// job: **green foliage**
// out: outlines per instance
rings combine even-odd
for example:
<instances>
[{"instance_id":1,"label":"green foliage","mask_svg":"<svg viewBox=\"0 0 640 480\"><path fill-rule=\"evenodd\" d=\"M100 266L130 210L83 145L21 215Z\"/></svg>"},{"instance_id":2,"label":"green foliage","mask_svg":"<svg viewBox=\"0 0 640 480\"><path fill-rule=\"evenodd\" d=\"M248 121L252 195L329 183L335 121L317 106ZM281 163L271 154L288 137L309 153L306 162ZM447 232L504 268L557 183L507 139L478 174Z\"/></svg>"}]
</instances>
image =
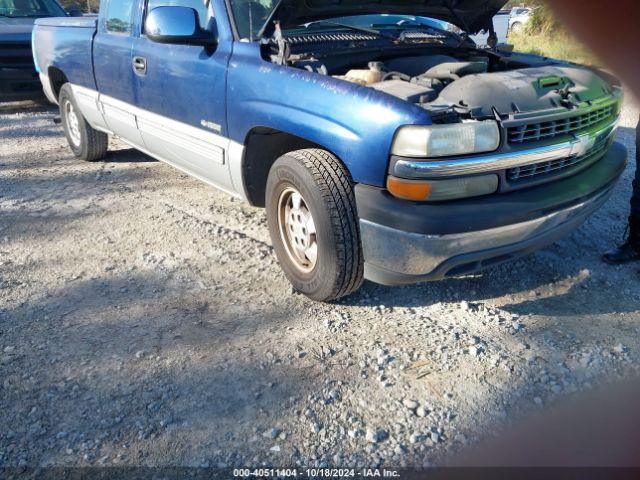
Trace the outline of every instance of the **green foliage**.
<instances>
[{"instance_id":1,"label":"green foliage","mask_svg":"<svg viewBox=\"0 0 640 480\"><path fill-rule=\"evenodd\" d=\"M514 6L524 5L535 8L523 32L517 33L513 32L509 33L509 43L513 44L516 51L524 52L577 63L597 66L603 64L571 34L557 18L552 9L542 0L508 2Z\"/></svg>"},{"instance_id":2,"label":"green foliage","mask_svg":"<svg viewBox=\"0 0 640 480\"><path fill-rule=\"evenodd\" d=\"M540 4L540 2L536 0L509 0L502 9L507 9L509 10L514 7L531 7Z\"/></svg>"},{"instance_id":3,"label":"green foliage","mask_svg":"<svg viewBox=\"0 0 640 480\"><path fill-rule=\"evenodd\" d=\"M551 8L546 5L541 5L534 10L526 27L526 32L531 35L551 35L557 33L565 32L564 28L551 9Z\"/></svg>"},{"instance_id":4,"label":"green foliage","mask_svg":"<svg viewBox=\"0 0 640 480\"><path fill-rule=\"evenodd\" d=\"M602 62L588 49L567 32L560 30L550 34L543 33L532 35L526 31L519 33L511 33L509 37L509 43L513 44L516 51L524 52L586 65L602 66Z\"/></svg>"},{"instance_id":5,"label":"green foliage","mask_svg":"<svg viewBox=\"0 0 640 480\"><path fill-rule=\"evenodd\" d=\"M79 8L82 12L87 13L97 13L99 10L99 0L60 0L60 2L64 8L68 11L73 8Z\"/></svg>"}]
</instances>

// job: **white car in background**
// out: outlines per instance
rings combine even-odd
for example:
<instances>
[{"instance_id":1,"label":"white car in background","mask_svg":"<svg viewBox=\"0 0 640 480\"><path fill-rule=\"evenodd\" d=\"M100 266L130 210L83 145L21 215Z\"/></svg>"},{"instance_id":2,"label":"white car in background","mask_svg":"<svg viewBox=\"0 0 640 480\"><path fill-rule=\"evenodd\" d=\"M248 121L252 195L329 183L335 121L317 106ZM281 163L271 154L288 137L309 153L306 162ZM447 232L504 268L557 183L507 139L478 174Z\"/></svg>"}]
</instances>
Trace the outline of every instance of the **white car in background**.
<instances>
[{"instance_id":1,"label":"white car in background","mask_svg":"<svg viewBox=\"0 0 640 480\"><path fill-rule=\"evenodd\" d=\"M533 8L523 7L515 7L512 8L509 20L509 32L513 32L517 33L522 31L524 27L529 21L533 12Z\"/></svg>"}]
</instances>

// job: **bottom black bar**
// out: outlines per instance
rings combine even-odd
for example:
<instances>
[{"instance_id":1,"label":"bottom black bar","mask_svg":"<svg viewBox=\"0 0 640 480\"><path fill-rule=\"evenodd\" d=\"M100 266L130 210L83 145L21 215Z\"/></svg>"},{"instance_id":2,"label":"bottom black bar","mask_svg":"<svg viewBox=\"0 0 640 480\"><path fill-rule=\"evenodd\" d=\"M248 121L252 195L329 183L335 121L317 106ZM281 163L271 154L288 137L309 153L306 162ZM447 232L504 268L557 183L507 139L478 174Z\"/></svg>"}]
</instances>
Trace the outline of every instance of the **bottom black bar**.
<instances>
[{"instance_id":1,"label":"bottom black bar","mask_svg":"<svg viewBox=\"0 0 640 480\"><path fill-rule=\"evenodd\" d=\"M108 480L189 480L270 478L287 479L358 478L408 480L428 479L433 480L613 480L640 480L640 467L598 467L594 468L580 467L484 467L480 468L468 467L450 467L419 469L396 469L388 467L372 468L306 468L295 467L269 468L241 468L233 469L170 467L163 468L105 467L70 468L57 467L53 468L0 468L0 478L8 480L36 479L41 480Z\"/></svg>"}]
</instances>

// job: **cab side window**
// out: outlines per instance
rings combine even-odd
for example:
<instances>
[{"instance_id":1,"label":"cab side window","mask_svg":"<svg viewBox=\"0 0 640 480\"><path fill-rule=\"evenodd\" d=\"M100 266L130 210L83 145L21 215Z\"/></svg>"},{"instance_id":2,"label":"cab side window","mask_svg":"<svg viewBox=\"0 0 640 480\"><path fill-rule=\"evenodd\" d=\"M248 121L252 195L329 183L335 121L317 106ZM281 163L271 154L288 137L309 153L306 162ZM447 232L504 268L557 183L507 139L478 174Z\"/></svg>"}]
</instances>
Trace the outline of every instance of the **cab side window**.
<instances>
[{"instance_id":1,"label":"cab side window","mask_svg":"<svg viewBox=\"0 0 640 480\"><path fill-rule=\"evenodd\" d=\"M132 23L134 0L110 0L107 7L106 24L106 28L108 32L117 34L130 33L132 30Z\"/></svg>"},{"instance_id":2,"label":"cab side window","mask_svg":"<svg viewBox=\"0 0 640 480\"><path fill-rule=\"evenodd\" d=\"M211 17L210 9L205 5L204 0L148 0L146 12L149 12L157 7L166 6L176 6L192 8L197 11L201 28L206 29Z\"/></svg>"}]
</instances>

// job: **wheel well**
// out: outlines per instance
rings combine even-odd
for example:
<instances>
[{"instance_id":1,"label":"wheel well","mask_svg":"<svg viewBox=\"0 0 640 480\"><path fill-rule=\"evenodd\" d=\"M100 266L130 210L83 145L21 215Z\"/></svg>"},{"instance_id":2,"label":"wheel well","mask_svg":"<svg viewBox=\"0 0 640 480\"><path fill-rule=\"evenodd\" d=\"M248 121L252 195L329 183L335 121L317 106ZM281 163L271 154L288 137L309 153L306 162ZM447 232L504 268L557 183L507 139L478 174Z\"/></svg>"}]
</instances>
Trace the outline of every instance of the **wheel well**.
<instances>
[{"instance_id":1,"label":"wheel well","mask_svg":"<svg viewBox=\"0 0 640 480\"><path fill-rule=\"evenodd\" d=\"M59 96L60 90L64 84L68 82L66 75L59 69L55 67L50 67L48 71L48 75L52 90L57 100Z\"/></svg>"},{"instance_id":2,"label":"wheel well","mask_svg":"<svg viewBox=\"0 0 640 480\"><path fill-rule=\"evenodd\" d=\"M306 148L325 148L320 145L288 133L266 127L256 127L249 132L245 141L245 150L242 168L243 180L249 203L255 206L264 207L267 178L272 165L279 157L288 152Z\"/></svg>"}]
</instances>

